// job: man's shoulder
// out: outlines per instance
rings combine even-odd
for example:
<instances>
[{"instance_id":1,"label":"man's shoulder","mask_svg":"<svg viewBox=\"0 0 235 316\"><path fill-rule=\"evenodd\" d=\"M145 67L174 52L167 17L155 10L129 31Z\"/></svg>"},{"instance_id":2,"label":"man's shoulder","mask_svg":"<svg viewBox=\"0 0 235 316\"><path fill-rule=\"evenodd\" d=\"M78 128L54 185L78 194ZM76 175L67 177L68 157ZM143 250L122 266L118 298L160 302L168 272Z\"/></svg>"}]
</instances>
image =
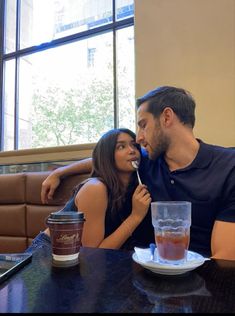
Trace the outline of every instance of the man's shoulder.
<instances>
[{"instance_id":1,"label":"man's shoulder","mask_svg":"<svg viewBox=\"0 0 235 316\"><path fill-rule=\"evenodd\" d=\"M231 154L235 154L235 147L227 147L219 145L213 144L209 144L203 143L208 146L212 149L219 152L224 153Z\"/></svg>"},{"instance_id":2,"label":"man's shoulder","mask_svg":"<svg viewBox=\"0 0 235 316\"><path fill-rule=\"evenodd\" d=\"M214 157L224 162L225 163L229 163L231 165L235 166L235 149L233 148L219 146L215 145L217 146L214 146Z\"/></svg>"},{"instance_id":3,"label":"man's shoulder","mask_svg":"<svg viewBox=\"0 0 235 316\"><path fill-rule=\"evenodd\" d=\"M219 145L209 144L201 142L201 146L202 146L204 151L212 155L214 161L219 161L226 163L229 162L230 166L231 165L235 163L235 147L224 147Z\"/></svg>"},{"instance_id":4,"label":"man's shoulder","mask_svg":"<svg viewBox=\"0 0 235 316\"><path fill-rule=\"evenodd\" d=\"M208 161L210 161L208 167L209 172L211 173L210 177L216 177L218 183L220 178L221 179L234 179L235 175L235 149L233 148L225 147L217 145L207 144L206 143L207 149L207 153L208 153L207 157L210 157Z\"/></svg>"}]
</instances>

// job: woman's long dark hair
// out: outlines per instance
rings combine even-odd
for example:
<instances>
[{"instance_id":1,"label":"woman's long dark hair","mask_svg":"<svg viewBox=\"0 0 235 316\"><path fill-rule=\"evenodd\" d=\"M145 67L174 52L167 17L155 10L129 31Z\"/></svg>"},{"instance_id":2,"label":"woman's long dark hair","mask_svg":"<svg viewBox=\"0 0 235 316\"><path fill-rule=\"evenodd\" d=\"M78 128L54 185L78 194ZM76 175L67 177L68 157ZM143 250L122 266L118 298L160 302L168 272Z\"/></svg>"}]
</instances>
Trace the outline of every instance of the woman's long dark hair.
<instances>
[{"instance_id":1,"label":"woman's long dark hair","mask_svg":"<svg viewBox=\"0 0 235 316\"><path fill-rule=\"evenodd\" d=\"M136 137L135 133L128 129L124 128L120 128L116 129L113 129L105 133L100 139L97 143L93 151L92 155L92 159L93 167L90 177L94 177L98 178L107 186L108 192L108 204L111 209L111 213L118 211L121 207L124 201L127 192L127 188L125 188L119 178L118 173L115 162L115 151L118 137L121 133L125 133L131 136L135 141ZM134 185L136 181L136 176L134 173L129 185L128 190L132 188L131 192L135 188ZM138 144L137 147L140 152L140 147ZM76 192L77 192L80 186L78 186Z\"/></svg>"}]
</instances>

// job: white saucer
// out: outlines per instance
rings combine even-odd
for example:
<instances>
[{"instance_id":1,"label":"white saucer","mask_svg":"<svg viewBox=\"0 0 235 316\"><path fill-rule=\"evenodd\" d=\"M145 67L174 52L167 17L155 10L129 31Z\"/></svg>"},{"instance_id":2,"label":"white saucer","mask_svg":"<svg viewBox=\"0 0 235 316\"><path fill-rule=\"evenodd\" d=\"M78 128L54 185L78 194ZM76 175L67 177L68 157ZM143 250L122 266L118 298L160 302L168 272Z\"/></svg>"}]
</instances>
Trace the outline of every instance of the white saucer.
<instances>
[{"instance_id":1,"label":"white saucer","mask_svg":"<svg viewBox=\"0 0 235 316\"><path fill-rule=\"evenodd\" d=\"M177 265L171 264L163 264L156 261L150 260L150 254L151 256L150 250L149 248L145 249L134 247L135 251L132 256L133 260L145 268L153 272L158 274L171 275L177 275L182 274L195 269L196 268L202 265L206 260L210 260L209 258L205 258L201 255L197 253L192 251L188 251L187 260L185 263ZM155 250L155 255L156 257L157 248Z\"/></svg>"}]
</instances>

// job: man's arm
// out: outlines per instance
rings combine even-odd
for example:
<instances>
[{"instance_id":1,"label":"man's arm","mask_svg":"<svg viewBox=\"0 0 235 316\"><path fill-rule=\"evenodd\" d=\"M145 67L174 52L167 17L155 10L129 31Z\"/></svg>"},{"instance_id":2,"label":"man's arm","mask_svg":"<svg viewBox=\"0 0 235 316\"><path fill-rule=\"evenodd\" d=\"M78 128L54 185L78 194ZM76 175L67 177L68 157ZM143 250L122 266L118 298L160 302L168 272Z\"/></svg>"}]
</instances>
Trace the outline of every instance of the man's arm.
<instances>
[{"instance_id":1,"label":"man's arm","mask_svg":"<svg viewBox=\"0 0 235 316\"><path fill-rule=\"evenodd\" d=\"M231 222L215 221L212 233L211 243L212 257L212 258L219 259L231 260L235 260L235 222Z\"/></svg>"},{"instance_id":2,"label":"man's arm","mask_svg":"<svg viewBox=\"0 0 235 316\"><path fill-rule=\"evenodd\" d=\"M91 158L87 158L74 163L67 166L60 167L55 170L46 178L42 184L41 195L41 199L43 204L48 203L48 200L53 199L53 196L56 189L59 185L61 179L70 175L76 174L83 173L91 172L92 168L92 160Z\"/></svg>"}]
</instances>

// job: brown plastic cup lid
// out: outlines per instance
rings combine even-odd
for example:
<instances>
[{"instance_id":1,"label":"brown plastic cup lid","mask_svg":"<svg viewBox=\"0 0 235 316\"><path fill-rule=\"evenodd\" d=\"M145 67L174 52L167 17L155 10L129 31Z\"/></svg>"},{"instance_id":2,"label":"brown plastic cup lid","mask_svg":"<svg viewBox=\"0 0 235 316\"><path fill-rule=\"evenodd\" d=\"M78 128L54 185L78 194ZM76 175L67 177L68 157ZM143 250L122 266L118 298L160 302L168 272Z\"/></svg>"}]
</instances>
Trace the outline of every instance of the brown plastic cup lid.
<instances>
[{"instance_id":1,"label":"brown plastic cup lid","mask_svg":"<svg viewBox=\"0 0 235 316\"><path fill-rule=\"evenodd\" d=\"M60 211L58 212L54 212L49 215L47 219L48 221L57 222L70 222L85 221L84 217L84 213L82 212L70 212L68 211L64 212Z\"/></svg>"}]
</instances>

